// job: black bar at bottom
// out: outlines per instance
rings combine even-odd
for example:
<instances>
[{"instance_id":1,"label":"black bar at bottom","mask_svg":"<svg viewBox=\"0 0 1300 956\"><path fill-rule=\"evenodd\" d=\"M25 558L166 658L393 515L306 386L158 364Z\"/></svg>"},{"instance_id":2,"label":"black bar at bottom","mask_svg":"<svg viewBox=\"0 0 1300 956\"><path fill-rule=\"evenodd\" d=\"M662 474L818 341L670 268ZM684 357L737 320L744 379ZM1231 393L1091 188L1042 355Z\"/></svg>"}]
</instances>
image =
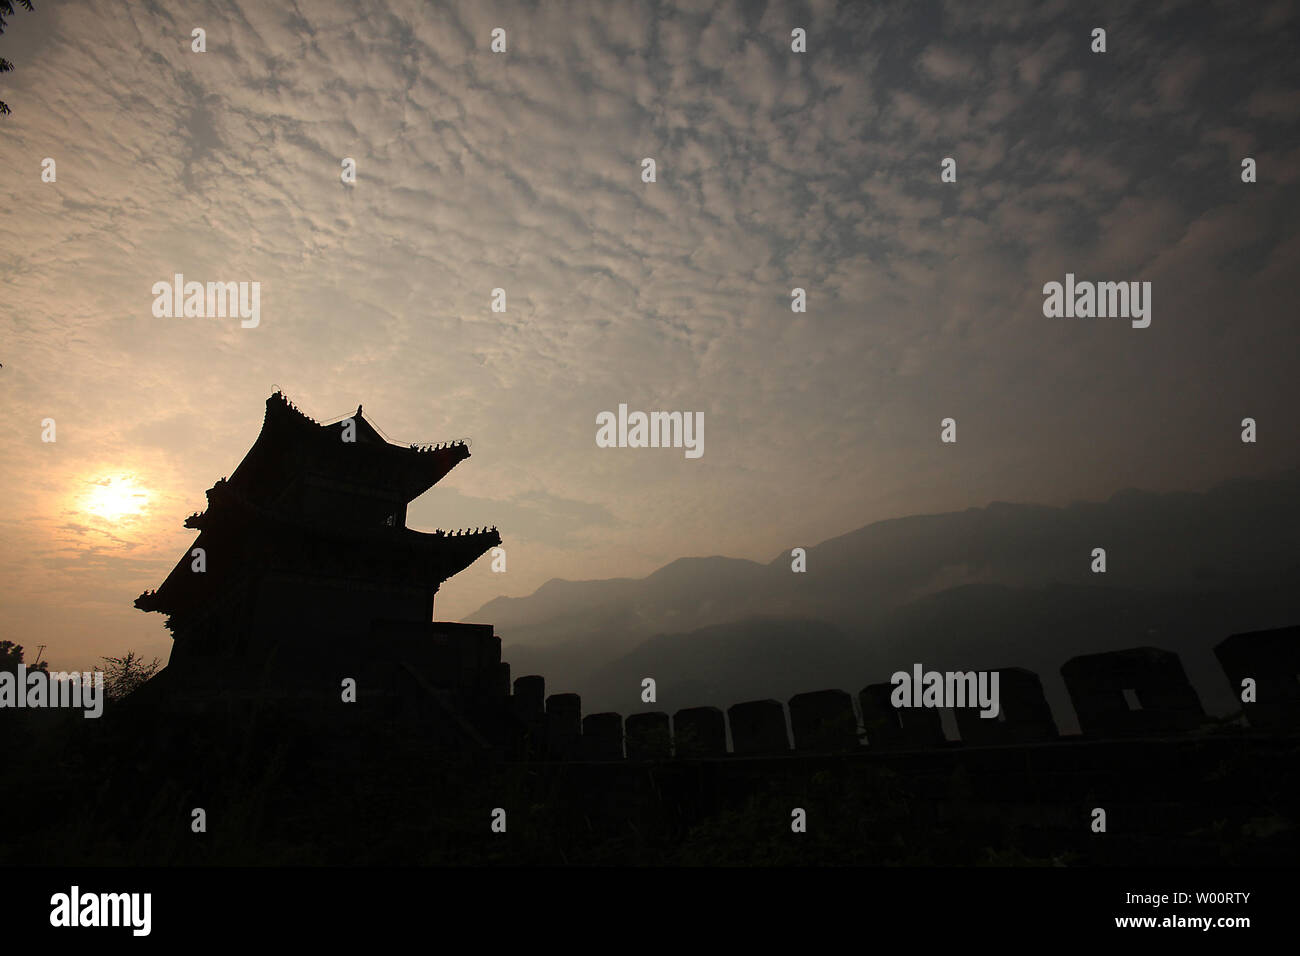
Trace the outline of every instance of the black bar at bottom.
<instances>
[{"instance_id":1,"label":"black bar at bottom","mask_svg":"<svg viewBox=\"0 0 1300 956\"><path fill-rule=\"evenodd\" d=\"M840 929L860 940L895 938L899 932L919 940L1060 941L1095 937L1180 940L1194 934L1225 942L1284 931L1292 919L1294 870L1201 869L933 868L718 869L524 868L407 869L319 868L0 868L0 922L6 942L34 937L94 944L117 937L129 944L149 938L166 942L275 941L339 943L404 937L455 939L467 932L483 941L503 940L522 932L568 940L590 936L612 942L641 936L668 946L685 926L708 926L731 941L789 931L812 942ZM80 905L76 921L111 921L116 913L120 926L53 926L50 916L69 924L74 885ZM135 932L143 927L143 896L104 900L103 894L149 894L148 936Z\"/></svg>"}]
</instances>

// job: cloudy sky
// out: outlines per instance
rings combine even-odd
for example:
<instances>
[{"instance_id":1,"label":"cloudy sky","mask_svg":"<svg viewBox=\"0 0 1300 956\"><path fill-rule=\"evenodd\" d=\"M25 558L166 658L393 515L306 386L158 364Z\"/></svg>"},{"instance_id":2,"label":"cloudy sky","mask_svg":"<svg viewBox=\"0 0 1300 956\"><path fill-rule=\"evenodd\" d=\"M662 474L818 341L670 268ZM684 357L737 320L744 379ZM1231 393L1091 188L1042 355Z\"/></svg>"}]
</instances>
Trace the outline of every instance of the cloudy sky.
<instances>
[{"instance_id":1,"label":"cloudy sky","mask_svg":"<svg viewBox=\"0 0 1300 956\"><path fill-rule=\"evenodd\" d=\"M17 69L0 80L12 116L0 118L0 397L0 563L3 634L69 668L130 647L166 658L170 644L160 617L132 609L134 595L159 583L193 537L180 523L253 444L274 385L320 421L357 407L400 443L471 437L473 455L410 510L413 528L500 526L510 570L492 575L486 559L443 586L436 616L456 620L498 594L525 595L550 578L640 576L679 556L720 554L764 560L883 518L1011 500L1056 503L1106 497L1122 487L1201 489L1229 476L1272 473L1297 464L1295 351L1300 89L1297 4L847 3L428 3L397 0L95 4L38 0L36 13L16 12L0 45ZM1069 273L1088 279L1152 282L1152 323L1043 317L1043 285ZM704 412L704 453L595 447L595 415L618 407ZM154 317L152 285L180 271L190 280L261 282L261 325L226 319ZM1259 420L1259 444L1239 442L1244 416ZM942 418L957 419L957 444L938 441ZM792 288L807 289L807 313L790 311ZM1258 183L1241 182L1242 158L1257 160ZM356 159L356 184L339 181L343 157ZM1093 27L1106 28L1107 53L1091 53ZM957 182L939 181L944 157L957 160ZM490 52L493 28L506 30L508 52ZM791 52L793 28L807 30L807 53ZM656 159L657 182L641 182L644 157ZM495 287L507 291L506 313L490 311ZM57 182L41 181L43 158L56 160ZM191 51L193 28L206 30L206 53ZM55 419L57 441L41 442L43 419Z\"/></svg>"}]
</instances>

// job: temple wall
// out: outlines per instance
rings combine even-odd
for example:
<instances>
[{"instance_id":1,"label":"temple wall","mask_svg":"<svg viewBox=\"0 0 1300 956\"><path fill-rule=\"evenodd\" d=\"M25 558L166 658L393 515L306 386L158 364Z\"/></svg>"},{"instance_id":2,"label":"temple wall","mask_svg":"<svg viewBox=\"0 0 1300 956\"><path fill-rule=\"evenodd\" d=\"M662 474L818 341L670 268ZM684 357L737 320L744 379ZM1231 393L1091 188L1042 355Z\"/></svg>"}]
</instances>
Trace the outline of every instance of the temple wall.
<instances>
[{"instance_id":1,"label":"temple wall","mask_svg":"<svg viewBox=\"0 0 1300 956\"><path fill-rule=\"evenodd\" d=\"M334 579L309 580L272 574L268 576L260 590L257 628L253 639L260 644L275 644L284 647L312 645L324 639L336 637L353 640L370 632L372 622L380 620L428 623L428 592L423 587L381 589L372 585Z\"/></svg>"}]
</instances>

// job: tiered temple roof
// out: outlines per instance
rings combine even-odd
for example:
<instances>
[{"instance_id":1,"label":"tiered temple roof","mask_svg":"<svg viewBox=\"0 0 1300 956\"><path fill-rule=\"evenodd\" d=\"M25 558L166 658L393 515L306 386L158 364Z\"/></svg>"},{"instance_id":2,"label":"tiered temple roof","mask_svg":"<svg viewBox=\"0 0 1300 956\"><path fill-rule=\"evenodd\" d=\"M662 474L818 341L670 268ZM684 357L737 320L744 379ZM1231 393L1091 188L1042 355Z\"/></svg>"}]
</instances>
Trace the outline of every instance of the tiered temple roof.
<instances>
[{"instance_id":1,"label":"tiered temple roof","mask_svg":"<svg viewBox=\"0 0 1300 956\"><path fill-rule=\"evenodd\" d=\"M330 582L349 588L359 582L427 591L431 614L432 598L442 581L464 569L501 540L495 528L455 533L414 531L405 527L406 506L471 454L465 441L427 446L393 444L362 416L362 408L340 422L321 424L300 412L279 390L268 398L261 434L233 474L207 490L207 510L187 517L185 526L201 532L191 548L203 548L207 568L200 574L193 569L192 550L184 555L157 590L144 592L134 602L138 609L183 615L218 600L233 583L274 576Z\"/></svg>"},{"instance_id":2,"label":"tiered temple roof","mask_svg":"<svg viewBox=\"0 0 1300 956\"><path fill-rule=\"evenodd\" d=\"M290 505L304 473L335 488L350 488L366 496L381 495L405 504L427 491L470 454L465 442L453 442L440 445L400 445L388 442L363 416L361 405L353 416L328 425L321 425L294 407L283 394L277 391L267 401L263 427L258 439L229 480L231 489L252 500L273 505ZM342 440L349 422L355 428L355 442Z\"/></svg>"}]
</instances>

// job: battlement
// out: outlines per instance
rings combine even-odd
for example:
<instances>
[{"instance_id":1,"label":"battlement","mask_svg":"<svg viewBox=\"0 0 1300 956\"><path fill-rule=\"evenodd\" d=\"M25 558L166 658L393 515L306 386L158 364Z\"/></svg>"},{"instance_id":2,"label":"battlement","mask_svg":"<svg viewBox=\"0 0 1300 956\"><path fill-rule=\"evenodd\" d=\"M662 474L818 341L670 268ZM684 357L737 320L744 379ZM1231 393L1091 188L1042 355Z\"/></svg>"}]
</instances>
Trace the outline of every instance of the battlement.
<instances>
[{"instance_id":1,"label":"battlement","mask_svg":"<svg viewBox=\"0 0 1300 956\"><path fill-rule=\"evenodd\" d=\"M1300 694L1276 676L1300 674L1300 627L1230 636L1215 648L1236 696L1240 697L1247 678L1270 691L1268 698L1244 702L1241 714L1225 720L1207 717L1177 654L1156 648L1135 648L1077 657L1063 663L1061 673L1080 722L1081 735L1060 734L1037 674L1022 668L999 669L1000 698L997 718L985 718L973 707L951 708L957 730L956 740L944 733L940 708L893 706L890 682L866 684L855 696L837 688L798 694L785 703L773 699L739 702L723 710L715 706L688 707L675 712L649 711L627 715L604 712L583 716L578 694L545 694L545 678L533 674L516 679L509 704L526 737L522 752L526 759L550 761L648 761L923 751L950 748L979 748L1222 733L1228 728L1300 733Z\"/></svg>"}]
</instances>

